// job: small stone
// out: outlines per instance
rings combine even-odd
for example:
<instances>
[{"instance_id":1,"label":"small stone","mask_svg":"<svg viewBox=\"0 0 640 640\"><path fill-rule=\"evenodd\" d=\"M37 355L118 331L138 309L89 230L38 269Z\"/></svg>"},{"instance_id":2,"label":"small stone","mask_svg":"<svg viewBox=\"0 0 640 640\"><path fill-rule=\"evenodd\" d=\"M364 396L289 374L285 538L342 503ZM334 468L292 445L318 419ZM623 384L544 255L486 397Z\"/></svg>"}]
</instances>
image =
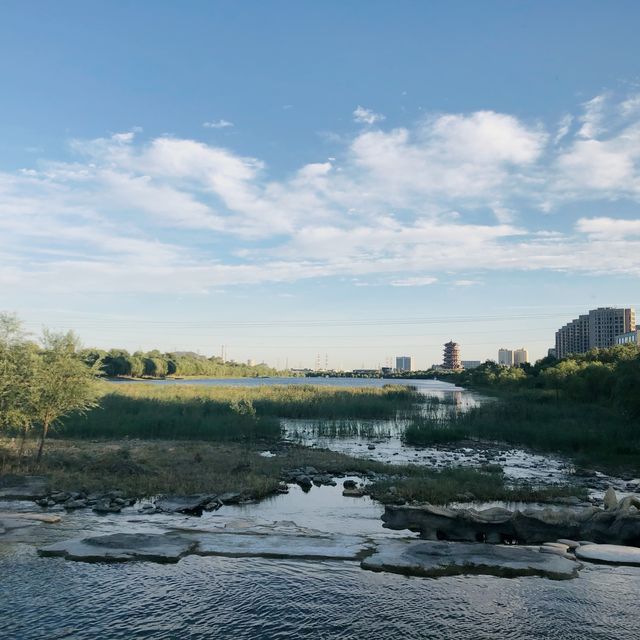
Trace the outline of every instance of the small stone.
<instances>
[{"instance_id":1,"label":"small stone","mask_svg":"<svg viewBox=\"0 0 640 640\"><path fill-rule=\"evenodd\" d=\"M295 478L296 483L305 491L308 491L313 485L313 483L309 476L305 475L300 475Z\"/></svg>"},{"instance_id":2,"label":"small stone","mask_svg":"<svg viewBox=\"0 0 640 640\"><path fill-rule=\"evenodd\" d=\"M362 497L366 494L365 493L364 489L358 488L345 488L341 494L345 497Z\"/></svg>"},{"instance_id":3,"label":"small stone","mask_svg":"<svg viewBox=\"0 0 640 640\"><path fill-rule=\"evenodd\" d=\"M576 541L569 539L559 539L556 541L560 544L566 545L570 550L573 550L580 546L580 543Z\"/></svg>"},{"instance_id":4,"label":"small stone","mask_svg":"<svg viewBox=\"0 0 640 640\"><path fill-rule=\"evenodd\" d=\"M121 507L117 505L113 504L108 500L104 500L99 502L93 506L92 510L97 513L118 513L121 511Z\"/></svg>"},{"instance_id":5,"label":"small stone","mask_svg":"<svg viewBox=\"0 0 640 640\"><path fill-rule=\"evenodd\" d=\"M542 553L546 553L551 554L570 559L574 558L564 550L560 548L546 546L542 545L539 550Z\"/></svg>"},{"instance_id":6,"label":"small stone","mask_svg":"<svg viewBox=\"0 0 640 640\"><path fill-rule=\"evenodd\" d=\"M604 496L604 508L607 510L612 510L616 508L618 504L617 496L613 488L609 487L606 492Z\"/></svg>"},{"instance_id":7,"label":"small stone","mask_svg":"<svg viewBox=\"0 0 640 640\"><path fill-rule=\"evenodd\" d=\"M63 504L64 508L70 510L85 508L87 507L87 502L83 499L70 499Z\"/></svg>"}]
</instances>

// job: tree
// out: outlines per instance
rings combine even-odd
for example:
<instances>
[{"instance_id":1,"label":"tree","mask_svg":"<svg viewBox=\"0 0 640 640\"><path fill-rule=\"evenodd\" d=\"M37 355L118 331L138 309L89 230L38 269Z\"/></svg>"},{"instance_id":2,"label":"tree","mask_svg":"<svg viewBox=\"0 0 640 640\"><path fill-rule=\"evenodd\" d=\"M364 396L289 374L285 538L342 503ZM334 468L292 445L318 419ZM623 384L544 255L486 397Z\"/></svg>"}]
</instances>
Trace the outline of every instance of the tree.
<instances>
[{"instance_id":1,"label":"tree","mask_svg":"<svg viewBox=\"0 0 640 640\"><path fill-rule=\"evenodd\" d=\"M570 378L578 373L580 367L576 361L571 359L561 361L555 365L544 370L541 374L541 376L546 384L555 390L556 394L556 400L559 400L559 392L567 383Z\"/></svg>"},{"instance_id":2,"label":"tree","mask_svg":"<svg viewBox=\"0 0 640 640\"><path fill-rule=\"evenodd\" d=\"M630 418L637 420L640 416L640 394L637 392L640 387L640 356L632 360L628 360L620 364L617 370L617 377L614 394L617 406L623 410Z\"/></svg>"},{"instance_id":3,"label":"tree","mask_svg":"<svg viewBox=\"0 0 640 640\"><path fill-rule=\"evenodd\" d=\"M10 314L0 314L0 428L19 429L21 436L19 458L22 458L26 436L32 423L30 411L30 401L33 388L33 380L37 362L36 346L28 341L18 318Z\"/></svg>"},{"instance_id":4,"label":"tree","mask_svg":"<svg viewBox=\"0 0 640 640\"><path fill-rule=\"evenodd\" d=\"M62 333L53 333L45 330L42 341L44 348L38 357L31 396L30 411L32 421L41 427L36 463L40 462L46 438L50 428L66 416L75 412L84 412L96 405L97 391L96 380L91 371L78 355L78 339L72 332Z\"/></svg>"}]
</instances>

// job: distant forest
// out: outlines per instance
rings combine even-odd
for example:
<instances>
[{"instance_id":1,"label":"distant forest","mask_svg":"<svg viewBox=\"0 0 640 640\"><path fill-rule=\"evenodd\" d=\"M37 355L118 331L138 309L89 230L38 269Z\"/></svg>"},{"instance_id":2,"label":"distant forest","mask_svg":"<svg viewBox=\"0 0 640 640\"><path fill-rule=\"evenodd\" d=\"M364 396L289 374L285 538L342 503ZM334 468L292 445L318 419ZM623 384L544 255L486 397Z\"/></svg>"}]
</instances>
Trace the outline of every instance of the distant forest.
<instances>
[{"instance_id":1,"label":"distant forest","mask_svg":"<svg viewBox=\"0 0 640 640\"><path fill-rule=\"evenodd\" d=\"M83 349L79 353L82 360L95 372L109 377L160 378L168 376L206 376L223 378L228 377L256 377L282 375L283 374L263 363L255 365L244 364L231 361L224 361L219 357L207 357L191 352L162 353L157 350L146 352L137 351L133 353L120 349L112 349L108 351L96 349Z\"/></svg>"}]
</instances>

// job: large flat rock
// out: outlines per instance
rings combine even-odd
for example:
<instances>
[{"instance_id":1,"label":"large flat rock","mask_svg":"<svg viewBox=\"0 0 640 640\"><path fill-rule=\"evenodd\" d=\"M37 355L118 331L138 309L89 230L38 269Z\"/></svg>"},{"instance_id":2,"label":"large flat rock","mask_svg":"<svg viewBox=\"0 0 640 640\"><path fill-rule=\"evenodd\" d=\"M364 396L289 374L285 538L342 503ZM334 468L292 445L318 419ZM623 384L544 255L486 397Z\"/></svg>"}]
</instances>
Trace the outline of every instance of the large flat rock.
<instances>
[{"instance_id":1,"label":"large flat rock","mask_svg":"<svg viewBox=\"0 0 640 640\"><path fill-rule=\"evenodd\" d=\"M117 533L109 535L70 540L57 543L38 549L38 553L42 556L58 556L70 560L89 562L122 562L143 560L161 563L176 563L183 557L193 551L197 541L187 539L178 535L168 534Z\"/></svg>"},{"instance_id":2,"label":"large flat rock","mask_svg":"<svg viewBox=\"0 0 640 640\"><path fill-rule=\"evenodd\" d=\"M123 533L69 540L44 547L37 551L43 556L57 556L72 560L90 562L122 562L143 560L157 562L176 562L186 555L278 558L332 560L358 560L371 551L370 543L362 536L326 533L299 527L291 523L276 523L251 527L238 522L236 528L221 527L208 530L184 528L156 534L129 534Z\"/></svg>"},{"instance_id":3,"label":"large flat rock","mask_svg":"<svg viewBox=\"0 0 640 640\"><path fill-rule=\"evenodd\" d=\"M386 541L381 543L375 553L361 562L363 569L429 577L436 577L471 574L476 575L492 575L502 577L539 576L557 580L575 578L581 565L575 561L554 555L541 553L535 548L516 546L419 541Z\"/></svg>"},{"instance_id":4,"label":"large flat rock","mask_svg":"<svg viewBox=\"0 0 640 640\"><path fill-rule=\"evenodd\" d=\"M235 557L259 557L272 558L354 560L361 558L368 550L365 539L358 536L348 535L308 535L302 536L282 534L227 533L219 532L194 534L198 542L195 552L199 555L217 555Z\"/></svg>"},{"instance_id":5,"label":"large flat rock","mask_svg":"<svg viewBox=\"0 0 640 640\"><path fill-rule=\"evenodd\" d=\"M575 550L576 555L579 559L596 563L623 565L640 566L640 548L620 545L600 544L579 545Z\"/></svg>"}]
</instances>

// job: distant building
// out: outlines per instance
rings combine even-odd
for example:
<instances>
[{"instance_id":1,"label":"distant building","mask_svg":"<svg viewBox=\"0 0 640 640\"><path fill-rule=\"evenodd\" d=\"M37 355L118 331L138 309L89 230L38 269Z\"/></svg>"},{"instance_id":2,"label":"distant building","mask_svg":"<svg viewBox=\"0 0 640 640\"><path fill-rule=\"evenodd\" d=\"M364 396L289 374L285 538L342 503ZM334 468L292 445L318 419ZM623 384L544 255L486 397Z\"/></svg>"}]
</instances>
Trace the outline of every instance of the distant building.
<instances>
[{"instance_id":1,"label":"distant building","mask_svg":"<svg viewBox=\"0 0 640 640\"><path fill-rule=\"evenodd\" d=\"M618 345L627 344L631 343L640 344L639 340L640 332L637 325L636 329L619 335L615 337L615 344Z\"/></svg>"},{"instance_id":2,"label":"distant building","mask_svg":"<svg viewBox=\"0 0 640 640\"><path fill-rule=\"evenodd\" d=\"M254 360L250 358L247 361L247 365L251 367L255 366L255 360Z\"/></svg>"},{"instance_id":3,"label":"distant building","mask_svg":"<svg viewBox=\"0 0 640 640\"><path fill-rule=\"evenodd\" d=\"M385 376L393 374L393 368L388 366L383 366L380 371L381 371L382 376Z\"/></svg>"},{"instance_id":4,"label":"distant building","mask_svg":"<svg viewBox=\"0 0 640 640\"><path fill-rule=\"evenodd\" d=\"M481 361L477 360L462 360L461 363L462 368L466 370L471 369L473 369L479 367L481 363Z\"/></svg>"},{"instance_id":5,"label":"distant building","mask_svg":"<svg viewBox=\"0 0 640 640\"><path fill-rule=\"evenodd\" d=\"M407 356L396 357L396 370L401 373L404 372L410 372L412 369L411 357Z\"/></svg>"},{"instance_id":6,"label":"distant building","mask_svg":"<svg viewBox=\"0 0 640 640\"><path fill-rule=\"evenodd\" d=\"M509 349L500 348L498 352L498 364L506 366L513 366L514 362L513 355L513 351Z\"/></svg>"},{"instance_id":7,"label":"distant building","mask_svg":"<svg viewBox=\"0 0 640 640\"><path fill-rule=\"evenodd\" d=\"M556 358L557 357L555 348L548 348L547 354L547 358L548 357Z\"/></svg>"},{"instance_id":8,"label":"distant building","mask_svg":"<svg viewBox=\"0 0 640 640\"><path fill-rule=\"evenodd\" d=\"M631 308L618 308L606 307L592 310L567 324L556 332L556 356L560 359L572 354L584 353L594 348L607 348L616 344L616 337L633 331L635 327L635 310Z\"/></svg>"},{"instance_id":9,"label":"distant building","mask_svg":"<svg viewBox=\"0 0 640 640\"><path fill-rule=\"evenodd\" d=\"M462 368L460 357L460 351L458 343L450 341L444 345L443 366L444 369L453 370L458 370Z\"/></svg>"},{"instance_id":10,"label":"distant building","mask_svg":"<svg viewBox=\"0 0 640 640\"><path fill-rule=\"evenodd\" d=\"M528 349L523 348L513 350L513 365L518 366L529 362L529 358Z\"/></svg>"}]
</instances>

